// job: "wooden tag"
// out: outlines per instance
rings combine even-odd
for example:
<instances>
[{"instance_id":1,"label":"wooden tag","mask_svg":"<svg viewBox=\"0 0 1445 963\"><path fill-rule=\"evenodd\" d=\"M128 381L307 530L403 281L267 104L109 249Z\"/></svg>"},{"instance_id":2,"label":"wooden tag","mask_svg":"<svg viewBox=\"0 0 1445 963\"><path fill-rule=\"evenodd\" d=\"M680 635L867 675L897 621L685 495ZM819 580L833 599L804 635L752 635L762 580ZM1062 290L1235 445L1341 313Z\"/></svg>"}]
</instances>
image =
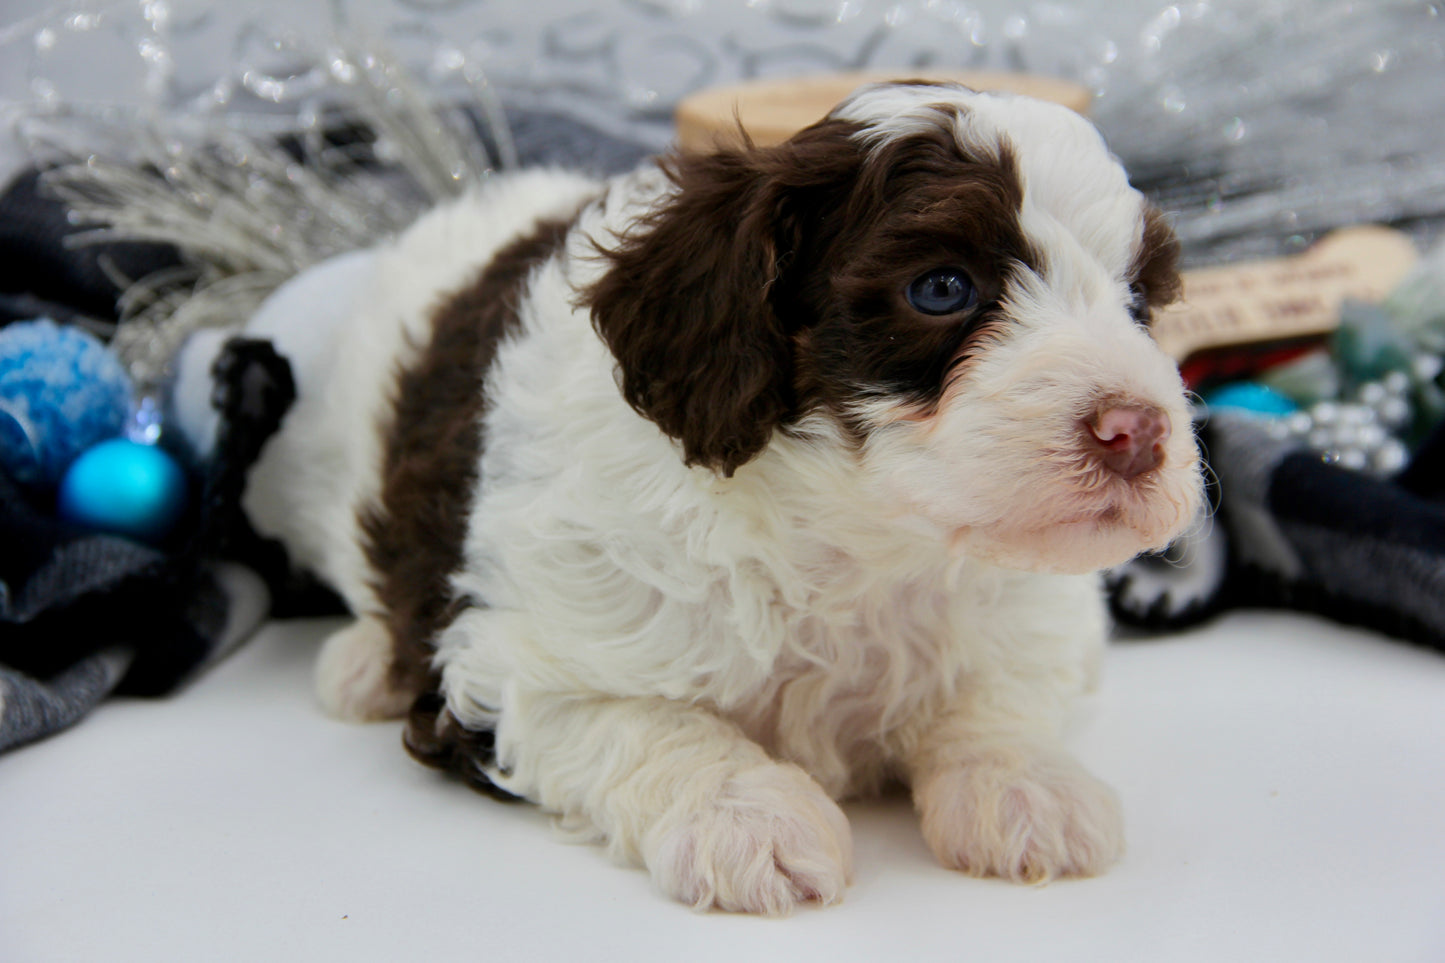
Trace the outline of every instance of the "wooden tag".
<instances>
[{"instance_id":1,"label":"wooden tag","mask_svg":"<svg viewBox=\"0 0 1445 963\"><path fill-rule=\"evenodd\" d=\"M737 145L739 121L757 146L776 145L820 119L857 88L865 83L909 79L959 82L978 90L1007 90L1059 103L1085 114L1092 99L1087 88L1066 81L1031 75L995 72L902 70L819 75L785 80L766 80L705 89L681 101L675 109L676 139L681 150L709 151L723 145Z\"/></svg>"},{"instance_id":2,"label":"wooden tag","mask_svg":"<svg viewBox=\"0 0 1445 963\"><path fill-rule=\"evenodd\" d=\"M1338 326L1341 303L1347 299L1381 301L1405 276L1419 257L1412 241L1400 231L1378 226L1356 226L1333 231L1304 253L1290 257L1185 271L1182 299L1157 314L1152 325L1153 337L1178 362L1199 351L1231 345L1291 340L1328 334Z\"/></svg>"}]
</instances>

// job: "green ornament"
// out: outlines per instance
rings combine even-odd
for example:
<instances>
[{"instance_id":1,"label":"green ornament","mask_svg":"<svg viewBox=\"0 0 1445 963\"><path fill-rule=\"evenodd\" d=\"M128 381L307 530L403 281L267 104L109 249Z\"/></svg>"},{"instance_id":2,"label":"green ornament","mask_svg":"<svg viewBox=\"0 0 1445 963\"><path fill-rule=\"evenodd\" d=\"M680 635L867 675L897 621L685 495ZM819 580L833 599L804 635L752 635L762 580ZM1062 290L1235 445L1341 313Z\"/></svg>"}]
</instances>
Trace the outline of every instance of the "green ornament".
<instances>
[{"instance_id":1,"label":"green ornament","mask_svg":"<svg viewBox=\"0 0 1445 963\"><path fill-rule=\"evenodd\" d=\"M1316 351L1290 362L1272 368L1262 373L1258 378L1260 382L1290 398L1298 404L1306 407L1320 401L1338 398L1341 393L1341 378L1331 357L1323 351Z\"/></svg>"},{"instance_id":2,"label":"green ornament","mask_svg":"<svg viewBox=\"0 0 1445 963\"><path fill-rule=\"evenodd\" d=\"M1387 312L1381 306L1355 301L1347 301L1342 305L1340 325L1333 338L1333 351L1349 381L1356 385L1381 378L1393 370L1409 370L1415 349L1411 339L1401 331Z\"/></svg>"}]
</instances>

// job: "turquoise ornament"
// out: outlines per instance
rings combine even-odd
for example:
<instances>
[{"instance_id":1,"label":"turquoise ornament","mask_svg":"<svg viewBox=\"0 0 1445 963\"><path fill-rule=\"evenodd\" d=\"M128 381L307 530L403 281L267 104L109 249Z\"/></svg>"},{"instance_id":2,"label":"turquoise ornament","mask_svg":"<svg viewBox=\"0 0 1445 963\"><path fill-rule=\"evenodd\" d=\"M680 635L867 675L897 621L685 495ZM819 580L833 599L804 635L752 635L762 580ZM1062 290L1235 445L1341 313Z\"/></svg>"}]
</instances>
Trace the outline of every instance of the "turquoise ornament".
<instances>
[{"instance_id":1,"label":"turquoise ornament","mask_svg":"<svg viewBox=\"0 0 1445 963\"><path fill-rule=\"evenodd\" d=\"M172 457L160 448L123 439L112 439L90 448L76 459L64 476L58 493L57 512L65 519L88 528L124 535L148 542L158 542L172 529L184 510L186 495L186 481L183 471Z\"/></svg>"},{"instance_id":2,"label":"turquoise ornament","mask_svg":"<svg viewBox=\"0 0 1445 963\"><path fill-rule=\"evenodd\" d=\"M1268 418L1285 416L1297 410L1299 406L1287 396L1263 384L1245 381L1228 384L1206 394L1203 399L1211 410L1228 409L1252 416Z\"/></svg>"}]
</instances>

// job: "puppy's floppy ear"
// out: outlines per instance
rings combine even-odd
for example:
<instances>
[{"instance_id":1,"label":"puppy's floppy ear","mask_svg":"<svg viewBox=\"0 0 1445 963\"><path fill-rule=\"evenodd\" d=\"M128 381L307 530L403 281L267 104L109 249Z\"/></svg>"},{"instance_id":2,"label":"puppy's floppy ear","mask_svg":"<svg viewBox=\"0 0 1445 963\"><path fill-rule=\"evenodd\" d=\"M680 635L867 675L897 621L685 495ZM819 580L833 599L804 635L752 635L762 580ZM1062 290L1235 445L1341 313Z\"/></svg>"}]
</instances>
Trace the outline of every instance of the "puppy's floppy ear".
<instances>
[{"instance_id":1,"label":"puppy's floppy ear","mask_svg":"<svg viewBox=\"0 0 1445 963\"><path fill-rule=\"evenodd\" d=\"M792 267L802 234L816 218L813 213L848 180L860 158L849 138L855 126L826 120L779 147L674 155L662 163L677 191L605 254L612 262L610 269L587 293L595 327L619 363L623 394L632 407L682 444L687 465L705 465L728 476L763 449L775 429L797 414L793 367L794 334L808 320L778 309L781 276Z\"/></svg>"},{"instance_id":2,"label":"puppy's floppy ear","mask_svg":"<svg viewBox=\"0 0 1445 963\"><path fill-rule=\"evenodd\" d=\"M1146 323L1152 322L1154 312L1176 301L1182 294L1182 281L1179 271L1181 245L1166 215L1152 206L1146 206L1143 212L1142 231L1131 272L1138 316Z\"/></svg>"}]
</instances>

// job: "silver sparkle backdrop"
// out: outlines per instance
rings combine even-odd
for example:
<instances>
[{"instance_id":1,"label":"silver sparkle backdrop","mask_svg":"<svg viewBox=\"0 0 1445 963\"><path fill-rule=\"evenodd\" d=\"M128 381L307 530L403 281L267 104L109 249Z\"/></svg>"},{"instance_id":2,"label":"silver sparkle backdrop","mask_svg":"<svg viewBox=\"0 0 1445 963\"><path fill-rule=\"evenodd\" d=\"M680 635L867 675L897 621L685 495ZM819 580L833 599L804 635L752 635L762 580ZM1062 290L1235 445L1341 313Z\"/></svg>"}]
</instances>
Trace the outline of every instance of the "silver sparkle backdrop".
<instances>
[{"instance_id":1,"label":"silver sparkle backdrop","mask_svg":"<svg viewBox=\"0 0 1445 963\"><path fill-rule=\"evenodd\" d=\"M1206 2L958 2L954 0L540 0L523 4L493 0L337 0L308 3L258 0L131 0L0 5L0 88L33 109L78 113L158 107L170 118L200 120L222 112L231 123L279 127L312 124L337 80L330 51L336 27L378 38L438 91L490 89L509 105L556 108L658 147L665 145L672 106L700 86L753 78L870 67L1011 69L1061 76L1084 83L1096 93L1095 117L1139 184L1177 214L1188 256L1196 263L1295 250L1330 226L1373 220L1401 223L1424 241L1435 235L1445 214L1445 22L1440 3L1423 0L1210 0Z\"/></svg>"}]
</instances>

